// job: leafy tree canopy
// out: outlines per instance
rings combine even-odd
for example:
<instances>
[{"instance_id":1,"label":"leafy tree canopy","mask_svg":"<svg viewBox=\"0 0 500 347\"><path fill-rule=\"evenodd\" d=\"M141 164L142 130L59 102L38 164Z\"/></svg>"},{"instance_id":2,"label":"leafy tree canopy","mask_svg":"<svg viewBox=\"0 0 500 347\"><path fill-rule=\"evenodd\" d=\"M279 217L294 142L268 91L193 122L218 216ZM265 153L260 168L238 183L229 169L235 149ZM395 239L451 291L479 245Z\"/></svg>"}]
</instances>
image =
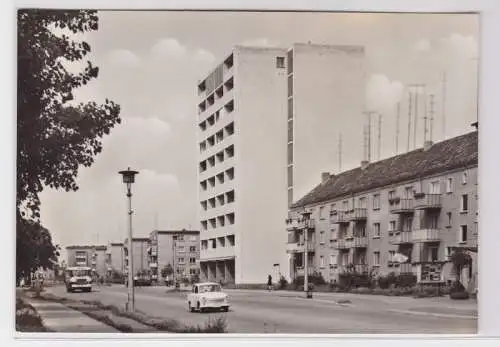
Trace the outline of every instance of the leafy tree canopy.
<instances>
[{"instance_id":1,"label":"leafy tree canopy","mask_svg":"<svg viewBox=\"0 0 500 347\"><path fill-rule=\"evenodd\" d=\"M171 265L172 264L166 264L162 270L161 269L161 274L163 278L165 278L172 275L174 271Z\"/></svg>"},{"instance_id":2,"label":"leafy tree canopy","mask_svg":"<svg viewBox=\"0 0 500 347\"><path fill-rule=\"evenodd\" d=\"M87 42L75 40L76 34L82 34L99 29L97 11L77 10L18 10L18 48L17 159L17 186L16 209L17 239L17 275L25 275L39 266L51 268L52 260L58 256L57 248L53 246L49 231L39 223L40 192L46 187L74 191L78 189L76 179L80 165L88 167L93 163L95 157L102 149L102 137L110 132L115 125L120 123L120 106L106 99L102 105L93 101L85 103L72 103L74 90L88 83L98 77L99 69L90 62L78 73L70 73L63 64L83 61L92 48ZM56 29L67 34L55 34Z\"/></svg>"}]
</instances>

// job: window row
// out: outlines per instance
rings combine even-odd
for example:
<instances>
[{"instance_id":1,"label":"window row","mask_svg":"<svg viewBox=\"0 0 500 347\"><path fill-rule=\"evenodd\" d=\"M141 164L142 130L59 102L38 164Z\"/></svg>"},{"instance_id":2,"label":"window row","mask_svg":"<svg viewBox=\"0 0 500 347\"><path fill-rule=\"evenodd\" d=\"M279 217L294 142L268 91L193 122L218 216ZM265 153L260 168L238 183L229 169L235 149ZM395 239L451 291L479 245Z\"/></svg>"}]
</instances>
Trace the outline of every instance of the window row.
<instances>
[{"instance_id":1,"label":"window row","mask_svg":"<svg viewBox=\"0 0 500 347\"><path fill-rule=\"evenodd\" d=\"M181 253L186 252L187 250L192 253L197 251L196 248L196 246L191 246L187 247L183 245L178 245L176 248L176 252Z\"/></svg>"},{"instance_id":2,"label":"window row","mask_svg":"<svg viewBox=\"0 0 500 347\"><path fill-rule=\"evenodd\" d=\"M215 101L223 98L224 94L230 92L234 87L234 77L230 77L227 81L222 84L222 80L218 83L219 85L209 96L198 105L198 113L200 114L206 111L207 109L215 104Z\"/></svg>"},{"instance_id":3,"label":"window row","mask_svg":"<svg viewBox=\"0 0 500 347\"><path fill-rule=\"evenodd\" d=\"M202 209L202 210L207 211L208 209L212 209L218 207L226 205L224 204L229 204L234 202L235 200L235 194L234 190L232 190L225 193L223 193L214 197L200 202Z\"/></svg>"},{"instance_id":4,"label":"window row","mask_svg":"<svg viewBox=\"0 0 500 347\"><path fill-rule=\"evenodd\" d=\"M234 247L235 243L235 236L233 235L227 235L229 236L224 236L201 241L201 249L204 250L221 248L228 247Z\"/></svg>"},{"instance_id":5,"label":"window row","mask_svg":"<svg viewBox=\"0 0 500 347\"><path fill-rule=\"evenodd\" d=\"M234 168L230 168L200 182L200 187L202 191L206 191L208 187L213 188L217 185L222 184L224 184L225 180L230 181L234 179Z\"/></svg>"},{"instance_id":6,"label":"window row","mask_svg":"<svg viewBox=\"0 0 500 347\"><path fill-rule=\"evenodd\" d=\"M180 265L185 264L186 262L186 258L184 257L178 257L177 260L177 264ZM197 263L196 257L189 257L188 262L189 260L189 264L193 265Z\"/></svg>"},{"instance_id":7,"label":"window row","mask_svg":"<svg viewBox=\"0 0 500 347\"><path fill-rule=\"evenodd\" d=\"M200 154L201 153L221 142L226 138L233 135L234 133L234 122L232 122L226 126L225 127L214 134L206 138L206 139L199 143Z\"/></svg>"},{"instance_id":8,"label":"window row","mask_svg":"<svg viewBox=\"0 0 500 347\"><path fill-rule=\"evenodd\" d=\"M201 221L201 230L204 231L215 229L219 227L223 227L226 225L233 225L235 222L235 216L234 212L218 216L210 219Z\"/></svg>"},{"instance_id":9,"label":"window row","mask_svg":"<svg viewBox=\"0 0 500 347\"><path fill-rule=\"evenodd\" d=\"M222 163L227 159L234 157L234 145L230 145L224 149L204 160L200 162L199 166L199 170L201 174L202 173L206 171L206 170L214 167L218 164Z\"/></svg>"},{"instance_id":10,"label":"window row","mask_svg":"<svg viewBox=\"0 0 500 347\"><path fill-rule=\"evenodd\" d=\"M198 85L198 93L200 94L204 92L209 93L218 86L221 82L223 78L223 74L231 70L234 64L233 54L232 54L225 59L223 63L218 66L205 80L201 81Z\"/></svg>"}]
</instances>

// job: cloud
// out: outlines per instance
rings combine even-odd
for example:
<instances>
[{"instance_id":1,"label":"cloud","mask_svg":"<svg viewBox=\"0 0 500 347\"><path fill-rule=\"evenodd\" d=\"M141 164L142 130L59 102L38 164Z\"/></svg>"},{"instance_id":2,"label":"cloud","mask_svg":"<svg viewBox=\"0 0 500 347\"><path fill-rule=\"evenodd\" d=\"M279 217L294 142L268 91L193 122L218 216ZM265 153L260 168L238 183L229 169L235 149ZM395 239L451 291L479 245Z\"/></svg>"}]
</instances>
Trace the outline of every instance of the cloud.
<instances>
[{"instance_id":1,"label":"cloud","mask_svg":"<svg viewBox=\"0 0 500 347\"><path fill-rule=\"evenodd\" d=\"M141 60L136 54L129 50L125 49L117 49L109 52L107 56L109 62L117 65L123 67L136 67L141 65Z\"/></svg>"},{"instance_id":2,"label":"cloud","mask_svg":"<svg viewBox=\"0 0 500 347\"><path fill-rule=\"evenodd\" d=\"M257 39L252 39L246 40L240 43L241 46L245 46L262 47L276 47L277 45L277 43L270 40L266 38L255 38Z\"/></svg>"},{"instance_id":3,"label":"cloud","mask_svg":"<svg viewBox=\"0 0 500 347\"><path fill-rule=\"evenodd\" d=\"M153 59L159 60L169 58L179 59L184 57L187 53L187 48L179 43L176 39L170 38L165 38L156 42L151 49L151 55Z\"/></svg>"},{"instance_id":4,"label":"cloud","mask_svg":"<svg viewBox=\"0 0 500 347\"><path fill-rule=\"evenodd\" d=\"M216 59L214 55L210 52L204 49L201 48L197 50L194 55L194 59L201 62L213 64L212 63L216 61L214 60Z\"/></svg>"},{"instance_id":5,"label":"cloud","mask_svg":"<svg viewBox=\"0 0 500 347\"><path fill-rule=\"evenodd\" d=\"M385 112L393 109L397 102L401 100L404 88L403 83L399 81L391 81L386 75L380 74L374 74L368 79L366 87L366 102L368 109L376 111Z\"/></svg>"}]
</instances>

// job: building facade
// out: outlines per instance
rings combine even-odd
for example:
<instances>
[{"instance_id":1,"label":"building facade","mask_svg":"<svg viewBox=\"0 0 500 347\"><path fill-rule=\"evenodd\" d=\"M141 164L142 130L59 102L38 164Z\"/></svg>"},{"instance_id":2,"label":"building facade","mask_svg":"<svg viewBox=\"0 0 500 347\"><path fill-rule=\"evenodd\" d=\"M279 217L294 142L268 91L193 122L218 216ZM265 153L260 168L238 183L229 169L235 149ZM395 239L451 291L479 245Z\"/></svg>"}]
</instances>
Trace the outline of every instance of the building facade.
<instances>
[{"instance_id":1,"label":"building facade","mask_svg":"<svg viewBox=\"0 0 500 347\"><path fill-rule=\"evenodd\" d=\"M123 274L124 272L124 256L123 243L110 243L107 247L107 267L108 273L114 271Z\"/></svg>"},{"instance_id":2,"label":"building facade","mask_svg":"<svg viewBox=\"0 0 500 347\"><path fill-rule=\"evenodd\" d=\"M477 285L477 274L478 204L477 200L478 132L472 132L419 149L374 163L362 163L361 167L334 175L323 174L321 183L292 206L288 221L288 250L292 277L318 272L328 281L338 280L339 275L353 269L361 273L374 272L381 275L391 273L414 273L420 283L446 282L455 278L450 258L455 249L460 248L471 251L472 263L463 273L462 280L465 287L474 290ZM304 269L304 253L306 246L308 251L308 270ZM305 220L300 216L305 210L311 213L309 220Z\"/></svg>"},{"instance_id":3,"label":"building facade","mask_svg":"<svg viewBox=\"0 0 500 347\"><path fill-rule=\"evenodd\" d=\"M66 247L67 255L67 263L68 267L83 266L92 268L92 270L97 277L105 277L107 273L106 250L106 245L71 245Z\"/></svg>"},{"instance_id":4,"label":"building facade","mask_svg":"<svg viewBox=\"0 0 500 347\"><path fill-rule=\"evenodd\" d=\"M349 76L338 66L346 53L339 53L334 48L330 59L312 59L325 55L327 50L324 46L306 45L295 45L290 55L287 48L235 47L229 56L205 79L198 84L199 102L198 106L199 182L199 211L201 248L200 253L201 279L237 283L263 283L273 271L275 264L279 264L283 274L288 274L288 264L284 250L286 236L281 231L295 184L307 187L307 172L322 166L323 158L310 167L300 159L308 148L324 146L325 142L321 136L304 139L316 123L315 129L334 125L334 120L312 122L307 117L321 119L331 117L332 109L325 106L338 94L331 93L333 86ZM314 82L301 67L308 64L321 81L320 92L313 89ZM361 79L362 73L355 72L350 88L359 83L359 92L365 91ZM290 75L286 64L295 64L297 73ZM293 125L294 118L289 115L296 115L301 127ZM307 103L319 103L316 109L307 108ZM343 95L339 95L339 102L350 103ZM353 54L355 62L361 61L359 52ZM333 76L329 86L323 75ZM360 70L363 65L348 63ZM336 78L338 71L342 71L342 78ZM297 153L297 164L291 158ZM328 97L316 97L317 93ZM340 112L347 113L345 106ZM292 87L293 93L286 93ZM290 177L294 171L297 177ZM359 98L351 103L359 103Z\"/></svg>"},{"instance_id":5,"label":"building facade","mask_svg":"<svg viewBox=\"0 0 500 347\"><path fill-rule=\"evenodd\" d=\"M140 272L149 271L149 261L148 250L149 238L141 238L133 238L132 239L133 272L134 276ZM123 244L124 274L128 274L128 263L129 259L128 244L128 237Z\"/></svg>"},{"instance_id":6,"label":"building facade","mask_svg":"<svg viewBox=\"0 0 500 347\"><path fill-rule=\"evenodd\" d=\"M149 239L148 255L149 259L149 266L153 281L160 283L168 279L193 279L195 275L199 275L200 237L200 232L195 230L184 230L155 230L151 232ZM165 279L162 275L162 271L167 265L171 265L174 274Z\"/></svg>"}]
</instances>

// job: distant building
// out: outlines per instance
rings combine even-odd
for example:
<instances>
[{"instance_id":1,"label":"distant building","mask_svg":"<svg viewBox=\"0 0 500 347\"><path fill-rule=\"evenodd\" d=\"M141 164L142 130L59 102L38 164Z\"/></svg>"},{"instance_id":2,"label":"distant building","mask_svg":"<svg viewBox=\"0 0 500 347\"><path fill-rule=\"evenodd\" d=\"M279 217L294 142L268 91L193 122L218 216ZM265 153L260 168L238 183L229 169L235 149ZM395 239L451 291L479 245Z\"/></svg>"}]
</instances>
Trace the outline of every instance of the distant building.
<instances>
[{"instance_id":1,"label":"distant building","mask_svg":"<svg viewBox=\"0 0 500 347\"><path fill-rule=\"evenodd\" d=\"M199 238L200 232L195 230L155 230L150 233L148 252L149 258L149 266L153 279L157 282L161 282L166 279L161 277L161 273L162 269L169 264L173 270L177 279L186 278L190 279L194 275L199 274L199 248L200 242Z\"/></svg>"},{"instance_id":2,"label":"distant building","mask_svg":"<svg viewBox=\"0 0 500 347\"><path fill-rule=\"evenodd\" d=\"M199 154L199 211L201 247L200 256L201 278L208 280L241 283L264 283L277 263L284 274L288 273L285 249L286 238L282 231L289 205L312 188L315 183L311 178L314 173L332 169L331 157L338 144L337 128L362 130L364 105L365 75L365 56L363 47L357 46L295 44L290 48L236 47L206 78L198 83L198 117L197 122ZM362 149L352 138L345 137L343 146Z\"/></svg>"},{"instance_id":3,"label":"distant building","mask_svg":"<svg viewBox=\"0 0 500 347\"><path fill-rule=\"evenodd\" d=\"M118 272L122 274L124 273L124 250L123 243L110 243L107 247L107 268L108 272L114 271Z\"/></svg>"},{"instance_id":4,"label":"distant building","mask_svg":"<svg viewBox=\"0 0 500 347\"><path fill-rule=\"evenodd\" d=\"M416 274L419 283L431 283L455 279L450 258L455 249L460 248L470 251L473 261L463 272L462 283L470 290L477 288L478 199L477 195L478 163L478 131L470 133L433 144L428 143L422 148L373 163L363 162L361 167L335 174L323 174L321 183L291 206L288 224L288 252L290 256L291 277L302 276L307 271L321 273L327 281L338 280L339 275L354 269L359 273L367 273L373 270L382 276L391 272ZM307 231L308 269L304 269L305 237ZM312 213L309 221L300 218L304 211Z\"/></svg>"},{"instance_id":5,"label":"distant building","mask_svg":"<svg viewBox=\"0 0 500 347\"><path fill-rule=\"evenodd\" d=\"M106 255L106 245L71 245L66 247L68 260L67 265L68 267L81 266L86 266L91 267L93 271L97 276L102 277L106 276L107 272Z\"/></svg>"},{"instance_id":6,"label":"distant building","mask_svg":"<svg viewBox=\"0 0 500 347\"><path fill-rule=\"evenodd\" d=\"M136 238L132 238L133 272L135 276L138 272L147 271L149 270L149 263L148 250L149 238L140 237ZM124 265L124 269L123 273L128 275L128 263L129 259L128 250L128 238L123 242Z\"/></svg>"}]
</instances>

